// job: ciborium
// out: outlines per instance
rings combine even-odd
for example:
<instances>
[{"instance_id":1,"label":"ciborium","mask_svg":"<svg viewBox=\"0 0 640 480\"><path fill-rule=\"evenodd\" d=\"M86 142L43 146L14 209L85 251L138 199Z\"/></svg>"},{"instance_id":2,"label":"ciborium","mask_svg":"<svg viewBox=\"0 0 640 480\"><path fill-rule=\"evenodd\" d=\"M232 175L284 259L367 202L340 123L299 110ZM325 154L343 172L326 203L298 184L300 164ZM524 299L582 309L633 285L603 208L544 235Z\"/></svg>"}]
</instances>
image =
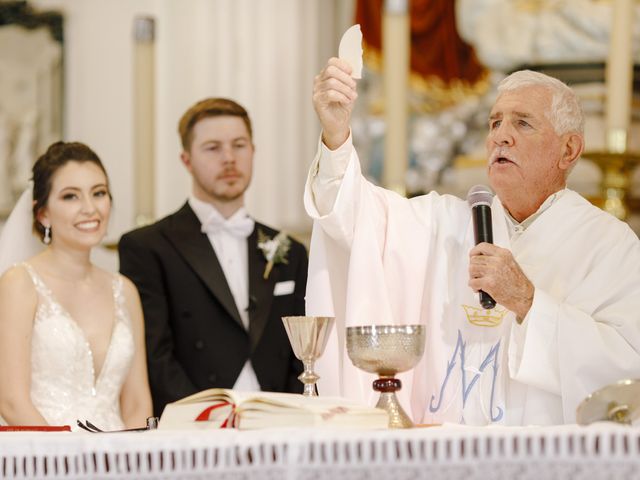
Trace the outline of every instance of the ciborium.
<instances>
[{"instance_id":1,"label":"ciborium","mask_svg":"<svg viewBox=\"0 0 640 480\"><path fill-rule=\"evenodd\" d=\"M640 380L625 379L606 386L594 392L585 398L579 405L576 412L576 424L585 425L599 421L610 421L623 424L630 424L635 420L640 419Z\"/></svg>"},{"instance_id":2,"label":"ciborium","mask_svg":"<svg viewBox=\"0 0 640 480\"><path fill-rule=\"evenodd\" d=\"M401 381L395 375L411 369L418 363L424 352L425 340L425 333L424 326L418 325L387 325L377 326L364 326L348 327L346 335L348 355L354 365L367 372L377 374L379 378L373 382L373 389L381 394L376 407L384 409L389 413L389 428L409 428L415 426L399 403L395 392L401 389Z\"/></svg>"},{"instance_id":3,"label":"ciborium","mask_svg":"<svg viewBox=\"0 0 640 480\"><path fill-rule=\"evenodd\" d=\"M629 196L632 184L632 178L634 170L640 162L640 154L629 152L585 152L582 156L596 164L601 169L600 197L591 199L594 204L623 221L629 216Z\"/></svg>"},{"instance_id":4,"label":"ciborium","mask_svg":"<svg viewBox=\"0 0 640 480\"><path fill-rule=\"evenodd\" d=\"M304 371L298 378L304 385L303 396L316 396L316 382L320 378L314 371L314 363L323 353L329 337L329 334L335 321L335 317L305 316L288 316L286 317L281 317L294 353L298 359L302 361L304 367Z\"/></svg>"}]
</instances>

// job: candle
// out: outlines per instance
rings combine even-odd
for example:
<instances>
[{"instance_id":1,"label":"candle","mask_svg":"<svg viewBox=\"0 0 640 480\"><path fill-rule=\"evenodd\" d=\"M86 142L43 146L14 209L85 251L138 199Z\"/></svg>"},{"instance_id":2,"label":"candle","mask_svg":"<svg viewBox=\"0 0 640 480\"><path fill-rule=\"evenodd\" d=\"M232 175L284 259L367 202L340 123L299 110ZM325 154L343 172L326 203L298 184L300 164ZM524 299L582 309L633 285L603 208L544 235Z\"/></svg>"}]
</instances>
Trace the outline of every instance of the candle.
<instances>
[{"instance_id":1,"label":"candle","mask_svg":"<svg viewBox=\"0 0 640 480\"><path fill-rule=\"evenodd\" d=\"M134 36L135 42L134 55L134 157L135 173L134 177L135 205L135 222L138 226L150 223L154 219L155 187L155 172L154 157L155 153L154 130L155 63L154 50L154 19L147 17L136 17L134 25Z\"/></svg>"},{"instance_id":2,"label":"candle","mask_svg":"<svg viewBox=\"0 0 640 480\"><path fill-rule=\"evenodd\" d=\"M609 52L606 69L606 121L607 147L611 152L621 153L626 150L627 142L627 133L630 125L631 109L633 68L632 43L632 31L634 15L634 0L612 0L612 21L611 26Z\"/></svg>"},{"instance_id":3,"label":"candle","mask_svg":"<svg viewBox=\"0 0 640 480\"><path fill-rule=\"evenodd\" d=\"M385 102L385 116L386 132L384 146L383 186L402 194L406 194L406 174L408 162L408 98L409 50L410 36L409 25L408 4L407 0L386 0L383 22L383 75Z\"/></svg>"}]
</instances>

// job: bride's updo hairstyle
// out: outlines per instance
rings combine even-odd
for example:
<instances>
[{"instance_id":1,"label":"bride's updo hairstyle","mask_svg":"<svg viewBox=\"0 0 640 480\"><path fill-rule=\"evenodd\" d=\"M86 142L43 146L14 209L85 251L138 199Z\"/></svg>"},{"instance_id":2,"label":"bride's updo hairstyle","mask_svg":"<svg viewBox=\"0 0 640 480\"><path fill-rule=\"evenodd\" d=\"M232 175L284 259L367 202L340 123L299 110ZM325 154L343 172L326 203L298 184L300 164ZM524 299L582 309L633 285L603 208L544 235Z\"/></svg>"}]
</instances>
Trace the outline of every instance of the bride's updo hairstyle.
<instances>
[{"instance_id":1,"label":"bride's updo hairstyle","mask_svg":"<svg viewBox=\"0 0 640 480\"><path fill-rule=\"evenodd\" d=\"M44 240L45 228L37 219L38 214L47 204L51 191L53 177L57 171L71 161L82 163L87 162L95 163L104 173L108 183L108 175L100 159L94 151L85 144L78 142L64 142L60 141L50 145L45 153L39 157L32 168L33 192L33 229L40 239Z\"/></svg>"}]
</instances>

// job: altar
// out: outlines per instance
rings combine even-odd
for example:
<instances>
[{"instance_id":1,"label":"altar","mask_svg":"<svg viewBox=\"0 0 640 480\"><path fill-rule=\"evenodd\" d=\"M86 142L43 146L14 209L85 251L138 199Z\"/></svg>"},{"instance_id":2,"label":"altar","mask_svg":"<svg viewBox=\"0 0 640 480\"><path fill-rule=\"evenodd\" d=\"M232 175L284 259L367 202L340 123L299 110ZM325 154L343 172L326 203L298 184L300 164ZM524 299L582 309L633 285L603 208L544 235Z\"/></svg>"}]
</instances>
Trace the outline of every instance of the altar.
<instances>
[{"instance_id":1,"label":"altar","mask_svg":"<svg viewBox=\"0 0 640 480\"><path fill-rule=\"evenodd\" d=\"M587 427L572 425L545 427L473 427L450 425L402 430L302 429L282 429L247 431L224 430L174 431L150 431L142 433L0 433L0 478L42 478L61 479L84 478L259 479L395 479L532 479L627 479L640 477L640 428L600 422Z\"/></svg>"}]
</instances>

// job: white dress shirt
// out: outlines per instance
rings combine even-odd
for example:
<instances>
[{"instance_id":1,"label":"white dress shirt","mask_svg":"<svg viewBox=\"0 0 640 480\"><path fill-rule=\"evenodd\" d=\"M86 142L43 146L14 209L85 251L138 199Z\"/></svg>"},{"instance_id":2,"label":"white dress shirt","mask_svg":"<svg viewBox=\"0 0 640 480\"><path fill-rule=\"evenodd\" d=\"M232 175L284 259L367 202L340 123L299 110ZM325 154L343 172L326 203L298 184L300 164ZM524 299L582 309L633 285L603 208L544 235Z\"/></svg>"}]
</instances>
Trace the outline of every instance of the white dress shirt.
<instances>
[{"instance_id":1,"label":"white dress shirt","mask_svg":"<svg viewBox=\"0 0 640 480\"><path fill-rule=\"evenodd\" d=\"M249 301L248 254L247 238L233 234L223 228L214 231L208 231L207 236L215 252L235 301L241 319L245 329L249 330L249 315L248 311ZM225 220L219 212L211 205L198 199L191 195L188 200L190 206L203 226L213 217L218 216L222 222L231 222L248 216L246 209L242 207L229 218ZM234 390L260 391L260 385L250 361L248 359L233 387Z\"/></svg>"}]
</instances>

